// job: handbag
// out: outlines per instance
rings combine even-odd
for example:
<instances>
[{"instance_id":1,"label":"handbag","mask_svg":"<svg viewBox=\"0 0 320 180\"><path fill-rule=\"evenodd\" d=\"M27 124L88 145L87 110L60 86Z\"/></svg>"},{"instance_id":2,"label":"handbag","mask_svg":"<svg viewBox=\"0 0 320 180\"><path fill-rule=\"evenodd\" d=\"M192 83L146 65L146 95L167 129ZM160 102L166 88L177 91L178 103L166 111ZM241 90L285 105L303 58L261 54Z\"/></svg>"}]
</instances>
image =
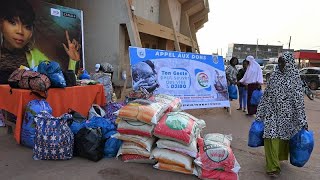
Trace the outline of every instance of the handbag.
<instances>
[{"instance_id":1,"label":"handbag","mask_svg":"<svg viewBox=\"0 0 320 180\"><path fill-rule=\"evenodd\" d=\"M11 88L17 88L28 89L32 91L32 93L33 93L43 98L47 98L47 91L51 85L49 78L45 75L38 72L31 71L23 69L16 69L10 76L8 80L8 82ZM41 95L44 91L45 95Z\"/></svg>"}]
</instances>

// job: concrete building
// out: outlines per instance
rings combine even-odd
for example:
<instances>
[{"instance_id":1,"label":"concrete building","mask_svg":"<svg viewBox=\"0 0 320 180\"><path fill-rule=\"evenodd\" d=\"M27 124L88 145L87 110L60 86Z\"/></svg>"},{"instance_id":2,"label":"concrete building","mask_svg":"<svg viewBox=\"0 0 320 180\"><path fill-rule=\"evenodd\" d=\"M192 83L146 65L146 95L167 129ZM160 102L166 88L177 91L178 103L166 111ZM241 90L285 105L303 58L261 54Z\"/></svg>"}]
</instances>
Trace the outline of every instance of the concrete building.
<instances>
[{"instance_id":1,"label":"concrete building","mask_svg":"<svg viewBox=\"0 0 320 180\"><path fill-rule=\"evenodd\" d=\"M237 57L239 59L245 59L248 55L252 55L253 56L257 59L268 61L270 58L278 57L279 53L281 53L283 50L283 46L275 45L266 45L246 44L229 44L228 49L227 56L227 60L230 60L232 56L233 57Z\"/></svg>"},{"instance_id":2,"label":"concrete building","mask_svg":"<svg viewBox=\"0 0 320 180\"><path fill-rule=\"evenodd\" d=\"M84 14L84 40L86 69L90 71L94 71L94 64L101 62L108 62L112 64L115 69L113 81L116 86L122 86L125 84L131 85L131 81L130 65L128 53L128 47L131 46L170 50L189 52L199 52L199 46L197 42L196 32L208 21L209 5L207 0L97 0L93 1L81 0L65 0L62 5L83 10ZM122 78L122 72L126 72L128 81L127 84Z\"/></svg>"}]
</instances>

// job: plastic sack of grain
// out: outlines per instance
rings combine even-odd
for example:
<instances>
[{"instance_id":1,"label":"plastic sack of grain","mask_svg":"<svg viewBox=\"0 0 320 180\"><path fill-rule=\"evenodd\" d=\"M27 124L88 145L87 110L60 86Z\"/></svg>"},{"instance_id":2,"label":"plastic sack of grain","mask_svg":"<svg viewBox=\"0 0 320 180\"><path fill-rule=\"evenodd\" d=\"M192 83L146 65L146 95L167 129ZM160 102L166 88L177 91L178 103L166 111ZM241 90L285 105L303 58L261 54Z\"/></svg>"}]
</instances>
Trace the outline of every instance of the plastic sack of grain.
<instances>
[{"instance_id":1,"label":"plastic sack of grain","mask_svg":"<svg viewBox=\"0 0 320 180\"><path fill-rule=\"evenodd\" d=\"M240 166L236 160L235 166L232 170L232 172L227 172L222 170L216 169L218 170L207 170L203 169L200 167L196 165L193 172L194 175L198 176L198 178L206 180L210 179L225 180L237 180L239 179L238 175L239 169L240 171Z\"/></svg>"},{"instance_id":2,"label":"plastic sack of grain","mask_svg":"<svg viewBox=\"0 0 320 180\"><path fill-rule=\"evenodd\" d=\"M158 102L166 104L169 106L167 111L169 112L174 111L181 111L182 103L180 98L176 98L176 97L164 94L157 94L152 96L148 99L155 102Z\"/></svg>"},{"instance_id":3,"label":"plastic sack of grain","mask_svg":"<svg viewBox=\"0 0 320 180\"><path fill-rule=\"evenodd\" d=\"M199 138L198 139L199 153L197 158L194 162L203 169L208 170L214 170L218 169L223 170L229 172L231 172L235 165L235 157L230 147L223 144L219 142L213 141L209 139L203 138L205 139Z\"/></svg>"},{"instance_id":4,"label":"plastic sack of grain","mask_svg":"<svg viewBox=\"0 0 320 180\"><path fill-rule=\"evenodd\" d=\"M184 155L180 153L165 149L155 148L151 153L150 159L154 159L162 163L169 164L177 166L184 168L188 170L192 170L192 166L193 160L190 156Z\"/></svg>"},{"instance_id":5,"label":"plastic sack of grain","mask_svg":"<svg viewBox=\"0 0 320 180\"><path fill-rule=\"evenodd\" d=\"M131 154L125 154L121 155L121 160L125 162L137 163L150 164L155 164L156 162L155 160L151 159L150 159L147 157L141 155Z\"/></svg>"},{"instance_id":6,"label":"plastic sack of grain","mask_svg":"<svg viewBox=\"0 0 320 180\"><path fill-rule=\"evenodd\" d=\"M155 141L155 138L153 137L147 137L135 135L129 135L117 133L118 134L116 134L111 137L114 137L121 140L126 141L133 142L138 144L144 148L148 151L150 152L153 145Z\"/></svg>"},{"instance_id":7,"label":"plastic sack of grain","mask_svg":"<svg viewBox=\"0 0 320 180\"><path fill-rule=\"evenodd\" d=\"M153 124L157 124L157 123L164 113L168 109L168 105L161 103L153 102L149 100L139 99L133 101L126 105L122 107L119 111L115 112L116 115L121 118L126 118L126 120L139 121L144 122L151 125Z\"/></svg>"},{"instance_id":8,"label":"plastic sack of grain","mask_svg":"<svg viewBox=\"0 0 320 180\"><path fill-rule=\"evenodd\" d=\"M131 142L124 142L121 146L118 152L116 157L118 158L121 155L129 154L134 155L139 155L144 157L149 158L151 153L144 148L138 144Z\"/></svg>"},{"instance_id":9,"label":"plastic sack of grain","mask_svg":"<svg viewBox=\"0 0 320 180\"><path fill-rule=\"evenodd\" d=\"M158 148L162 148L171 150L185 154L190 156L196 158L196 157L198 153L197 147L197 143L196 139L192 140L192 141L189 145L185 145L178 142L172 141L171 140L159 139L156 143Z\"/></svg>"},{"instance_id":10,"label":"plastic sack of grain","mask_svg":"<svg viewBox=\"0 0 320 180\"><path fill-rule=\"evenodd\" d=\"M189 145L193 140L199 136L200 132L205 126L205 122L187 113L183 112L170 112L163 115L163 116L158 123L154 129L154 135L162 139L166 139L176 141L186 145Z\"/></svg>"},{"instance_id":11,"label":"plastic sack of grain","mask_svg":"<svg viewBox=\"0 0 320 180\"><path fill-rule=\"evenodd\" d=\"M117 131L122 134L136 135L143 136L152 137L152 133L154 126L148 124L140 121L132 121L120 120L118 123L118 127Z\"/></svg>"},{"instance_id":12,"label":"plastic sack of grain","mask_svg":"<svg viewBox=\"0 0 320 180\"><path fill-rule=\"evenodd\" d=\"M169 164L158 162L157 164L153 166L155 168L161 170L175 172L186 174L193 174L193 170L189 170L182 167L170 164Z\"/></svg>"},{"instance_id":13,"label":"plastic sack of grain","mask_svg":"<svg viewBox=\"0 0 320 180\"><path fill-rule=\"evenodd\" d=\"M226 135L218 133L208 133L210 134L206 134L204 137L205 140L211 141L218 142L226 146L230 147L232 139L232 136L230 135Z\"/></svg>"}]
</instances>

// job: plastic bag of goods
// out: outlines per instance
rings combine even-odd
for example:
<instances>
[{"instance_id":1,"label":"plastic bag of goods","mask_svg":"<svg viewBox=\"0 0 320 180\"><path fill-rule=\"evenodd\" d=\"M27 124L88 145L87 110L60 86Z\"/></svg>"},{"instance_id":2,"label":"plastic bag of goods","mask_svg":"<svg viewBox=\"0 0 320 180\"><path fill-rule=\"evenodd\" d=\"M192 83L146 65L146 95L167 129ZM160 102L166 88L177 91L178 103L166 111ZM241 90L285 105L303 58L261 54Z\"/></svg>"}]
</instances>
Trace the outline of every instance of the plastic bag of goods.
<instances>
[{"instance_id":1,"label":"plastic bag of goods","mask_svg":"<svg viewBox=\"0 0 320 180\"><path fill-rule=\"evenodd\" d=\"M143 136L152 137L152 132L154 128L154 125L150 125L146 123L139 121L134 121L120 120L118 123L118 127L117 131L122 134L136 135Z\"/></svg>"},{"instance_id":2,"label":"plastic bag of goods","mask_svg":"<svg viewBox=\"0 0 320 180\"><path fill-rule=\"evenodd\" d=\"M116 131L117 128L115 124L108 119L100 117L95 116L85 122L85 127L92 128L96 128L100 127L102 131L103 136L105 139L109 138L110 135L107 134L111 131Z\"/></svg>"},{"instance_id":3,"label":"plastic bag of goods","mask_svg":"<svg viewBox=\"0 0 320 180\"><path fill-rule=\"evenodd\" d=\"M106 114L105 110L101 108L98 104L92 104L92 105L89 111L89 115L88 118L90 119L94 117L104 117Z\"/></svg>"},{"instance_id":4,"label":"plastic bag of goods","mask_svg":"<svg viewBox=\"0 0 320 180\"><path fill-rule=\"evenodd\" d=\"M189 170L182 167L170 164L162 163L163 162L158 162L157 164L153 166L155 168L161 170L175 172L186 174L193 174L193 171L195 170Z\"/></svg>"},{"instance_id":5,"label":"plastic bag of goods","mask_svg":"<svg viewBox=\"0 0 320 180\"><path fill-rule=\"evenodd\" d=\"M302 129L290 139L289 143L290 155L290 163L295 166L299 167L303 167L306 164L310 157L313 150L314 144L314 140L313 133L312 131L308 131L304 129Z\"/></svg>"},{"instance_id":6,"label":"plastic bag of goods","mask_svg":"<svg viewBox=\"0 0 320 180\"><path fill-rule=\"evenodd\" d=\"M154 137L146 137L135 135L129 135L117 133L111 137L114 137L123 141L127 141L132 142L138 144L142 147L146 149L146 150L150 152L153 145L154 145L155 139Z\"/></svg>"},{"instance_id":7,"label":"plastic bag of goods","mask_svg":"<svg viewBox=\"0 0 320 180\"><path fill-rule=\"evenodd\" d=\"M190 171L194 170L193 169L193 158L191 157L180 153L165 149L155 148L152 152L150 158L155 160L161 163L168 164L181 167Z\"/></svg>"},{"instance_id":8,"label":"plastic bag of goods","mask_svg":"<svg viewBox=\"0 0 320 180\"><path fill-rule=\"evenodd\" d=\"M21 132L21 144L22 144L28 147L33 148L34 146L34 141L36 129L36 124L34 120L35 116L42 111L46 111L50 114L52 114L52 109L47 101L43 100L32 100L27 104L24 117L23 120ZM1 114L1 109L0 112Z\"/></svg>"},{"instance_id":9,"label":"plastic bag of goods","mask_svg":"<svg viewBox=\"0 0 320 180\"><path fill-rule=\"evenodd\" d=\"M79 132L75 135L74 148L74 154L76 155L96 162L103 158L104 154L104 146L105 142L102 135L101 128L83 128L79 130Z\"/></svg>"},{"instance_id":10,"label":"plastic bag of goods","mask_svg":"<svg viewBox=\"0 0 320 180\"><path fill-rule=\"evenodd\" d=\"M154 135L162 139L166 139L176 141L186 145L189 145L194 139L198 137L201 131L205 126L205 122L204 121L194 117L191 115L187 113L183 112L170 112L163 115L159 122L154 129Z\"/></svg>"},{"instance_id":11,"label":"plastic bag of goods","mask_svg":"<svg viewBox=\"0 0 320 180\"><path fill-rule=\"evenodd\" d=\"M104 157L108 158L115 157L116 157L117 153L119 150L122 144L122 141L116 138L112 137L110 137L118 132L116 131L111 131L107 133L107 137L104 147Z\"/></svg>"},{"instance_id":12,"label":"plastic bag of goods","mask_svg":"<svg viewBox=\"0 0 320 180\"><path fill-rule=\"evenodd\" d=\"M261 121L254 120L251 125L249 132L248 141L248 146L251 147L256 147L263 146L264 144L263 134L264 132L264 123L265 122Z\"/></svg>"},{"instance_id":13,"label":"plastic bag of goods","mask_svg":"<svg viewBox=\"0 0 320 180\"><path fill-rule=\"evenodd\" d=\"M72 115L72 119L68 119L68 124L70 128L73 133L73 134L77 134L79 130L85 127L85 125L87 118L83 116L78 112L75 111L71 109L69 109L67 113Z\"/></svg>"},{"instance_id":14,"label":"plastic bag of goods","mask_svg":"<svg viewBox=\"0 0 320 180\"><path fill-rule=\"evenodd\" d=\"M108 103L105 108L106 115L104 116L108 119L110 119L110 121L115 122L117 118L117 116L113 113L115 112L122 108L124 105L123 101L122 103L120 102L110 102L112 103Z\"/></svg>"},{"instance_id":15,"label":"plastic bag of goods","mask_svg":"<svg viewBox=\"0 0 320 180\"><path fill-rule=\"evenodd\" d=\"M121 118L126 118L126 120L139 121L144 122L151 125L156 124L163 115L166 110L168 109L168 105L161 103L151 102L153 101L147 100L140 99L133 101L123 107L118 111L115 113Z\"/></svg>"},{"instance_id":16,"label":"plastic bag of goods","mask_svg":"<svg viewBox=\"0 0 320 180\"><path fill-rule=\"evenodd\" d=\"M163 103L168 105L169 107L167 111L169 112L174 111L181 111L182 103L180 98L176 98L176 97L164 94L157 94L152 96L148 99L152 101L157 102Z\"/></svg>"},{"instance_id":17,"label":"plastic bag of goods","mask_svg":"<svg viewBox=\"0 0 320 180\"><path fill-rule=\"evenodd\" d=\"M142 156L148 158L150 158L151 152L146 150L145 148L136 143L130 142L123 142L123 143L120 148L118 152L116 157L118 157L122 155L126 155L128 154L133 155L137 155Z\"/></svg>"},{"instance_id":18,"label":"plastic bag of goods","mask_svg":"<svg viewBox=\"0 0 320 180\"><path fill-rule=\"evenodd\" d=\"M150 159L147 157L141 155L131 154L124 154L122 155L121 156L121 160L125 162L137 163L150 164L154 164L157 162L154 160Z\"/></svg>"},{"instance_id":19,"label":"plastic bag of goods","mask_svg":"<svg viewBox=\"0 0 320 180\"><path fill-rule=\"evenodd\" d=\"M203 138L198 138L199 153L197 158L194 162L203 169L208 170L217 170L217 169L229 172L232 172L232 170L235 166L235 157L232 151L232 150L228 144L230 144L230 140L228 139L228 135L223 138L223 135L219 134L208 134L202 139ZM218 139L218 141L214 140Z\"/></svg>"},{"instance_id":20,"label":"plastic bag of goods","mask_svg":"<svg viewBox=\"0 0 320 180\"><path fill-rule=\"evenodd\" d=\"M38 160L64 160L71 159L73 156L74 136L71 130L67 124L67 119L72 118L70 114L65 114L59 117L54 117L50 114L44 111L36 115L35 121L36 123L36 131L33 152L33 159Z\"/></svg>"},{"instance_id":21,"label":"plastic bag of goods","mask_svg":"<svg viewBox=\"0 0 320 180\"><path fill-rule=\"evenodd\" d=\"M196 158L198 153L197 147L197 143L196 139L192 140L192 141L189 145L185 145L178 142L173 141L164 139L159 139L156 143L158 148L167 149L178 152L183 154L188 155L194 158Z\"/></svg>"}]
</instances>

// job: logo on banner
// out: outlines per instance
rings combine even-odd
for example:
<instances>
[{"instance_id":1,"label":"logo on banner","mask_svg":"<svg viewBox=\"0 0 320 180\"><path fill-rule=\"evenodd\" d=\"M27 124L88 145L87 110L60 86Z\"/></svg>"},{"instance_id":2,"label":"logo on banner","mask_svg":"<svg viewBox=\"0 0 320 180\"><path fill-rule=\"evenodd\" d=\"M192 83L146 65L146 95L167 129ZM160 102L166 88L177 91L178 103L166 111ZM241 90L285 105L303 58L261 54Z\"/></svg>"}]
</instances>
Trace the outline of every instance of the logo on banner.
<instances>
[{"instance_id":1,"label":"logo on banner","mask_svg":"<svg viewBox=\"0 0 320 180\"><path fill-rule=\"evenodd\" d=\"M51 8L51 15L53 16L60 17L61 15L61 11L59 9Z\"/></svg>"},{"instance_id":2,"label":"logo on banner","mask_svg":"<svg viewBox=\"0 0 320 180\"><path fill-rule=\"evenodd\" d=\"M213 62L216 64L218 64L219 60L218 61L218 56L213 56Z\"/></svg>"},{"instance_id":3,"label":"logo on banner","mask_svg":"<svg viewBox=\"0 0 320 180\"><path fill-rule=\"evenodd\" d=\"M199 85L204 88L208 88L210 86L209 77L206 73L202 72L201 72L197 74L197 78L196 78Z\"/></svg>"},{"instance_id":4,"label":"logo on banner","mask_svg":"<svg viewBox=\"0 0 320 180\"><path fill-rule=\"evenodd\" d=\"M144 48L137 48L137 54L139 58L145 58L146 56L146 52Z\"/></svg>"},{"instance_id":5,"label":"logo on banner","mask_svg":"<svg viewBox=\"0 0 320 180\"><path fill-rule=\"evenodd\" d=\"M63 16L66 17L72 18L76 18L76 15L71 13L63 12Z\"/></svg>"}]
</instances>

